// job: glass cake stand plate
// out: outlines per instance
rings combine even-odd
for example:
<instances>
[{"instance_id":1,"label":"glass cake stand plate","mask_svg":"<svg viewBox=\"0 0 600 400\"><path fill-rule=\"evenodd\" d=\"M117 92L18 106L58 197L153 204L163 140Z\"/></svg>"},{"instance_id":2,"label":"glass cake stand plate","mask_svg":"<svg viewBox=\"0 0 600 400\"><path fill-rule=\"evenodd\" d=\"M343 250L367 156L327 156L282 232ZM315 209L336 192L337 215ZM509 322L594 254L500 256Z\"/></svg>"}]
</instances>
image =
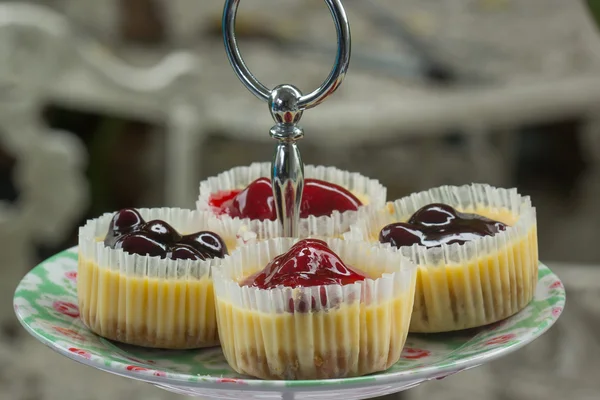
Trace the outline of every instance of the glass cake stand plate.
<instances>
[{"instance_id":1,"label":"glass cake stand plate","mask_svg":"<svg viewBox=\"0 0 600 400\"><path fill-rule=\"evenodd\" d=\"M90 332L79 319L76 289L78 252L76 247L60 253L44 261L25 276L17 288L14 298L14 306L17 317L30 334L59 353L81 363L118 375L147 382L176 393L218 399L341 399L346 400L370 398L401 391L415 386L425 381L440 379L455 373L477 366L513 352L540 336L556 322L562 312L565 302L565 291L560 279L541 263L535 299L526 309L506 320L480 329L440 335L409 335L401 360L385 372L355 378L308 381L271 381L254 379L236 374L228 365L219 347L202 350L176 351L153 350L128 346L106 340Z\"/></svg>"}]
</instances>

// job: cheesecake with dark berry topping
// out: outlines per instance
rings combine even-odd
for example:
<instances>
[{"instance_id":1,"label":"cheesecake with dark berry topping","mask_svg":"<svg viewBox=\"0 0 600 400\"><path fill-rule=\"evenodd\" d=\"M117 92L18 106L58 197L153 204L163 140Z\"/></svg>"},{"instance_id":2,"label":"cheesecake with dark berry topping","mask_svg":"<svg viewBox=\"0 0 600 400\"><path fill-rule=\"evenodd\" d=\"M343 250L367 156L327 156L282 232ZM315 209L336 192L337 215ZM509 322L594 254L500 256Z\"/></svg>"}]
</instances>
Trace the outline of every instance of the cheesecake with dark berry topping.
<instances>
[{"instance_id":1,"label":"cheesecake with dark berry topping","mask_svg":"<svg viewBox=\"0 0 600 400\"><path fill-rule=\"evenodd\" d=\"M113 214L107 214L86 224L79 232L78 295L81 319L92 331L106 338L129 344L155 348L180 349L213 346L218 344L213 285L210 273L211 267L218 264L227 253L227 248L219 235L207 229L208 223L199 212L177 209L125 209Z\"/></svg>"},{"instance_id":2,"label":"cheesecake with dark berry topping","mask_svg":"<svg viewBox=\"0 0 600 400\"><path fill-rule=\"evenodd\" d=\"M247 243L253 240L262 240L281 236L281 227L277 220L272 184L270 180L271 163L256 163L246 167L237 167L201 182L197 209L208 213L228 229L224 239L228 245L232 240L238 243ZM305 176L300 212L299 237L340 237L358 217L360 211L373 208L381 208L385 205L386 189L376 180L370 179L359 174L328 167L306 165Z\"/></svg>"},{"instance_id":3,"label":"cheesecake with dark berry topping","mask_svg":"<svg viewBox=\"0 0 600 400\"><path fill-rule=\"evenodd\" d=\"M266 379L327 379L357 376L385 370L398 361L406 338L413 304L416 266L394 249L361 242L348 242L338 239L318 240L277 238L241 247L225 260L214 276L217 316L221 345L228 363L239 373Z\"/></svg>"},{"instance_id":4,"label":"cheesecake with dark berry topping","mask_svg":"<svg viewBox=\"0 0 600 400\"><path fill-rule=\"evenodd\" d=\"M410 332L446 332L483 326L509 317L523 309L532 300L537 282L538 256L536 214L529 197L520 195L515 189L499 189L484 185L473 184L459 187L447 186L415 194L388 204L385 208L360 221L352 227L346 238L376 241L401 249L402 253L418 264L415 302Z\"/></svg>"}]
</instances>

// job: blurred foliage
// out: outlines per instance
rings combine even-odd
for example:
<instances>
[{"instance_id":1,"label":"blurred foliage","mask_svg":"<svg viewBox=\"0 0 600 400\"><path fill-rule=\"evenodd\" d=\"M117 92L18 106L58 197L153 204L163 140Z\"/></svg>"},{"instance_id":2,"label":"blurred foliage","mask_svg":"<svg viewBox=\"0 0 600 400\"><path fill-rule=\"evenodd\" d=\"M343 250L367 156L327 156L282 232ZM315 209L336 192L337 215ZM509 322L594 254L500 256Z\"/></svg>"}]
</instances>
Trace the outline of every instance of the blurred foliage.
<instances>
[{"instance_id":1,"label":"blurred foliage","mask_svg":"<svg viewBox=\"0 0 600 400\"><path fill-rule=\"evenodd\" d=\"M594 20L597 26L600 26L600 0L586 0L586 2Z\"/></svg>"}]
</instances>

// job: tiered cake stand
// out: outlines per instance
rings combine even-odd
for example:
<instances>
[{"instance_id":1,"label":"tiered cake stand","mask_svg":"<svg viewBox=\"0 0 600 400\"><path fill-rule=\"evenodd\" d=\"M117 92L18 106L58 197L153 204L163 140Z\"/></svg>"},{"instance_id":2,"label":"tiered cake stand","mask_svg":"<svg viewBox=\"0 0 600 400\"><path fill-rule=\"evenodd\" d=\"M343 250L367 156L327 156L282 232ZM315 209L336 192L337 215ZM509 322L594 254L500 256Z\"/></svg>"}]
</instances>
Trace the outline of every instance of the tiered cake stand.
<instances>
[{"instance_id":1,"label":"tiered cake stand","mask_svg":"<svg viewBox=\"0 0 600 400\"><path fill-rule=\"evenodd\" d=\"M401 391L429 380L434 380L481 365L517 350L546 332L559 318L565 303L565 292L561 281L544 265L540 264L538 285L533 302L525 309L509 319L481 329L441 335L409 335L401 361L385 372L357 378L313 381L269 381L253 379L236 374L228 365L220 348L191 351L163 351L126 346L106 340L90 332L79 319L76 288L78 248L73 248L56 255L43 262L26 275L16 290L14 304L17 316L29 333L54 350L78 362L115 374L150 383L172 392L218 399L364 399Z\"/></svg>"},{"instance_id":2,"label":"tiered cake stand","mask_svg":"<svg viewBox=\"0 0 600 400\"><path fill-rule=\"evenodd\" d=\"M16 290L14 301L16 315L27 331L37 339L62 355L92 367L129 378L147 382L174 393L218 399L365 399L402 391L429 380L436 380L486 363L517 350L542 335L558 320L565 303L565 292L561 281L542 263L539 267L539 279L533 301L523 311L501 322L479 329L440 335L409 335L401 360L385 372L355 378L305 381L276 381L260 380L238 375L228 365L220 348L189 351L166 351L138 348L108 341L90 332L80 320L77 304L77 268L78 248L73 248L58 254L43 262L26 275ZM243 62L235 40L234 25L239 0L226 0L223 18L223 28L227 53L238 76L253 94L267 102L276 123L270 134L279 141L273 163L272 176L278 216L286 236L296 236L298 211L303 185L303 168L296 142L304 133L297 124L304 110L318 105L340 85L347 69L350 57L350 34L348 22L340 0L325 0L334 18L338 37L338 52L333 70L321 87L306 96L292 85L281 85L272 90L267 89L252 75Z\"/></svg>"}]
</instances>

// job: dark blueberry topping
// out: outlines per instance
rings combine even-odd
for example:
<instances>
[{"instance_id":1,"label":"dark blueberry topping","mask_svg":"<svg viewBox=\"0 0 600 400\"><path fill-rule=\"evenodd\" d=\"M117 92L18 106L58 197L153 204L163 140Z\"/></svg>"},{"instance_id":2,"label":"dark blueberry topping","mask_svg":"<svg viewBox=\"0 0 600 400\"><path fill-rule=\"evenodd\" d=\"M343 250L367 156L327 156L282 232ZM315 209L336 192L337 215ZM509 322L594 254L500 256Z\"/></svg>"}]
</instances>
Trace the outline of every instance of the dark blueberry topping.
<instances>
[{"instance_id":1,"label":"dark blueberry topping","mask_svg":"<svg viewBox=\"0 0 600 400\"><path fill-rule=\"evenodd\" d=\"M385 226L379 233L379 242L388 243L396 247L409 246L416 244L428 247L438 247L444 244L464 243L485 236L492 236L506 229L506 225L502 223L476 214L464 213L459 212L450 206L443 204L430 204L416 211L406 223L395 223Z\"/></svg>"},{"instance_id":2,"label":"dark blueberry topping","mask_svg":"<svg viewBox=\"0 0 600 400\"><path fill-rule=\"evenodd\" d=\"M182 244L177 244L171 248L168 257L175 260L179 259L204 260L207 258L200 252L194 248L188 245Z\"/></svg>"},{"instance_id":3,"label":"dark blueberry topping","mask_svg":"<svg viewBox=\"0 0 600 400\"><path fill-rule=\"evenodd\" d=\"M202 231L200 232L183 236L183 238L178 242L191 246L201 253L206 255L209 258L223 258L228 252L225 244L220 236L210 231Z\"/></svg>"},{"instance_id":4,"label":"dark blueberry topping","mask_svg":"<svg viewBox=\"0 0 600 400\"><path fill-rule=\"evenodd\" d=\"M113 247L118 237L127 233L138 230L145 222L137 210L129 208L126 208L116 213L113 217L109 225L108 234L105 239L105 244L110 247Z\"/></svg>"},{"instance_id":5,"label":"dark blueberry topping","mask_svg":"<svg viewBox=\"0 0 600 400\"><path fill-rule=\"evenodd\" d=\"M116 249L122 249L128 253L152 256L157 256L163 258L201 260L213 258L222 258L228 253L225 243L218 234L209 231L205 231L183 236L165 221L157 220L146 222L135 209L123 209L115 214L111 222L104 242L106 246Z\"/></svg>"},{"instance_id":6,"label":"dark blueberry topping","mask_svg":"<svg viewBox=\"0 0 600 400\"><path fill-rule=\"evenodd\" d=\"M148 222L142 227L141 231L155 238L161 242L167 244L174 244L180 241L182 237L172 226L165 222L160 220L153 220Z\"/></svg>"},{"instance_id":7,"label":"dark blueberry topping","mask_svg":"<svg viewBox=\"0 0 600 400\"><path fill-rule=\"evenodd\" d=\"M114 249L122 249L126 252L150 256L158 256L165 259L168 248L165 244L158 241L144 233L138 232L129 233L122 236L116 241Z\"/></svg>"}]
</instances>

